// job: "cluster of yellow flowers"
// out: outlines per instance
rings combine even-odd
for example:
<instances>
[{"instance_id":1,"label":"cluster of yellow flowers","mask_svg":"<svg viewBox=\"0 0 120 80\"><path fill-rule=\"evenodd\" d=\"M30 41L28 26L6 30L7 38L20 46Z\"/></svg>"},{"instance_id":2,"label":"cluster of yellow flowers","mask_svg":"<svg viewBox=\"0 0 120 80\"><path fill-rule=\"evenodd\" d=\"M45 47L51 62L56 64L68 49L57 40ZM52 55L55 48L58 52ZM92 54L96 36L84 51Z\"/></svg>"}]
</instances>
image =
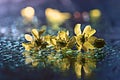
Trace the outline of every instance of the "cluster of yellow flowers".
<instances>
[{"instance_id":1,"label":"cluster of yellow flowers","mask_svg":"<svg viewBox=\"0 0 120 80\"><path fill-rule=\"evenodd\" d=\"M95 56L96 54L94 50L102 48L105 44L104 40L93 36L95 34L96 30L91 28L90 24L89 26L88 24L84 29L82 33L81 28L81 24L76 24L74 30L75 36L69 36L69 31L59 31L57 35L46 35L42 36L42 33L46 32L44 31L46 30L42 30L38 31L37 29L32 29L32 35L34 36L28 35L30 34L25 34L25 39L29 42L27 43L22 43L22 46L25 47L26 52L23 52L24 57L25 55L25 60L26 64L31 64L35 67L39 65L40 66L45 66L50 65L54 68L58 68L62 70L63 71L67 70L71 67L74 69L76 74L78 78L80 78L82 73L81 72L82 68L87 75L91 73L92 71L96 66L97 59Z\"/></svg>"}]
</instances>

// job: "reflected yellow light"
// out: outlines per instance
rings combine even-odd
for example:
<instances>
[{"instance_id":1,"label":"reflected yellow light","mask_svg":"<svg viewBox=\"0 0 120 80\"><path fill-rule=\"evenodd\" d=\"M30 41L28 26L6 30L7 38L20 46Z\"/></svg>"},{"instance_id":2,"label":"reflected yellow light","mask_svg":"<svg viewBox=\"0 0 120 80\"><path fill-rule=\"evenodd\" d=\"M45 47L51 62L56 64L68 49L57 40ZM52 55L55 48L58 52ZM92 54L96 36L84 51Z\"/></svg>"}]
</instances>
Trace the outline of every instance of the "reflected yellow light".
<instances>
[{"instance_id":1,"label":"reflected yellow light","mask_svg":"<svg viewBox=\"0 0 120 80\"><path fill-rule=\"evenodd\" d=\"M93 18L99 18L101 15L101 11L99 9L95 9L90 11L90 16Z\"/></svg>"},{"instance_id":2,"label":"reflected yellow light","mask_svg":"<svg viewBox=\"0 0 120 80\"><path fill-rule=\"evenodd\" d=\"M22 17L26 20L24 21L32 21L33 17L34 19L35 12L34 8L30 7L25 7L27 8L23 8L21 11L21 13Z\"/></svg>"},{"instance_id":3,"label":"reflected yellow light","mask_svg":"<svg viewBox=\"0 0 120 80\"><path fill-rule=\"evenodd\" d=\"M65 13L64 11L64 13L59 11L59 10L54 9L50 8L48 8L45 10L45 14L48 21L52 26L52 27L56 28L55 27L59 26L68 19L70 18L70 14L69 13Z\"/></svg>"}]
</instances>

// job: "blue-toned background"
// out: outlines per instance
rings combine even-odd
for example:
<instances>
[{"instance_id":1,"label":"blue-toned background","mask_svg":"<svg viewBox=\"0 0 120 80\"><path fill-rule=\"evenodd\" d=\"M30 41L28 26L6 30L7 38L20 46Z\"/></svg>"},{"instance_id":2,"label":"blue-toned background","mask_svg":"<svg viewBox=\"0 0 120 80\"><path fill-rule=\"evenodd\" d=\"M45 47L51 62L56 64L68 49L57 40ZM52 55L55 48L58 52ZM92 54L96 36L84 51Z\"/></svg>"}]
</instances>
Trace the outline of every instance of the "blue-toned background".
<instances>
[{"instance_id":1,"label":"blue-toned background","mask_svg":"<svg viewBox=\"0 0 120 80\"><path fill-rule=\"evenodd\" d=\"M64 12L68 12L72 14L73 15L67 24L67 22L62 26L64 26L71 31L76 23L80 23L84 25L89 24L93 25L93 26L97 31L96 37L97 36L105 39L106 43L105 51L107 55L104 60L100 62L97 64L97 68L89 78L85 78L85 80L120 80L120 30L120 1L118 0L0 0L0 80L77 80L77 79L74 72L71 71L65 72L70 74L65 75L64 73L59 73L61 72L56 73L49 69L50 68L44 69L36 69L30 68L26 65L24 65L24 60L22 54L21 54L24 49L21 45L21 44L24 40L23 38L23 34L27 33L29 33L25 31L25 29L30 28L30 29L35 28L30 25L22 25L21 19L21 15L20 13L21 9L26 8L24 7L30 6L34 8L35 10L35 16L37 17L38 21L38 28L43 25L46 25L47 23L45 16L45 9L48 8L52 8L57 9ZM88 13L93 9L98 9L101 11L102 15L100 20L98 23L94 24L88 21L89 22L84 21L82 18L76 19L75 19L73 14L77 11L81 13L85 12L89 12Z\"/></svg>"}]
</instances>

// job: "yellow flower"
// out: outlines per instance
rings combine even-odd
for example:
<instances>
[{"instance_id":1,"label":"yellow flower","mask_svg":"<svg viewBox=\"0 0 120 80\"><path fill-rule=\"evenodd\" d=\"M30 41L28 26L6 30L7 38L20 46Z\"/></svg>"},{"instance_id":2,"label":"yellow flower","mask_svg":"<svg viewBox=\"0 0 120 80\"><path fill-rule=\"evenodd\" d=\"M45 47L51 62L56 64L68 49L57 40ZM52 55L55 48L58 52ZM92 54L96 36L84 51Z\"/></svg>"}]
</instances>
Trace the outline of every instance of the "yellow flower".
<instances>
[{"instance_id":1,"label":"yellow flower","mask_svg":"<svg viewBox=\"0 0 120 80\"><path fill-rule=\"evenodd\" d=\"M26 48L24 49L28 51L33 48L35 46L33 44L29 42L30 43L22 43L22 46Z\"/></svg>"},{"instance_id":2,"label":"yellow flower","mask_svg":"<svg viewBox=\"0 0 120 80\"><path fill-rule=\"evenodd\" d=\"M57 36L51 36L53 37L47 36L46 35L46 40L49 40L47 42L53 46L57 49L66 48L72 48L74 44L75 40L74 38L69 38L69 32L67 31L68 32L63 31L59 31Z\"/></svg>"},{"instance_id":3,"label":"yellow flower","mask_svg":"<svg viewBox=\"0 0 120 80\"><path fill-rule=\"evenodd\" d=\"M25 34L25 39L30 42L26 43L22 43L22 46L26 48L24 49L28 51L32 49L33 49L33 48L37 50L37 49L44 48L47 44L43 42L43 40L41 36L41 35L44 31L45 30L37 31L37 29L32 29L32 35L34 36L28 35L30 34Z\"/></svg>"},{"instance_id":4,"label":"yellow flower","mask_svg":"<svg viewBox=\"0 0 120 80\"><path fill-rule=\"evenodd\" d=\"M77 24L74 29L74 31L76 35L75 37L77 45L78 50L84 49L82 50L87 51L90 49L95 49L95 46L94 48L93 43L96 38L97 37L92 36L95 34L96 30L91 28L91 27L92 26L88 25L84 28L83 33L80 28L81 26L81 24Z\"/></svg>"},{"instance_id":5,"label":"yellow flower","mask_svg":"<svg viewBox=\"0 0 120 80\"><path fill-rule=\"evenodd\" d=\"M52 46L51 42L51 38L52 36L51 35L47 35L43 37L46 42L47 42L49 46Z\"/></svg>"},{"instance_id":6,"label":"yellow flower","mask_svg":"<svg viewBox=\"0 0 120 80\"><path fill-rule=\"evenodd\" d=\"M52 25L53 29L58 29L60 25L66 21L66 20L70 18L70 14L69 13L65 13L61 12L58 10L50 8L47 8L45 11L46 19L47 17L48 22Z\"/></svg>"},{"instance_id":7,"label":"yellow flower","mask_svg":"<svg viewBox=\"0 0 120 80\"><path fill-rule=\"evenodd\" d=\"M78 78L80 78L82 73L81 72L82 68L83 69L86 75L89 76L91 74L92 70L96 68L96 61L84 54L84 55L79 54L77 57L77 59L75 63L74 62L75 70L76 74Z\"/></svg>"}]
</instances>

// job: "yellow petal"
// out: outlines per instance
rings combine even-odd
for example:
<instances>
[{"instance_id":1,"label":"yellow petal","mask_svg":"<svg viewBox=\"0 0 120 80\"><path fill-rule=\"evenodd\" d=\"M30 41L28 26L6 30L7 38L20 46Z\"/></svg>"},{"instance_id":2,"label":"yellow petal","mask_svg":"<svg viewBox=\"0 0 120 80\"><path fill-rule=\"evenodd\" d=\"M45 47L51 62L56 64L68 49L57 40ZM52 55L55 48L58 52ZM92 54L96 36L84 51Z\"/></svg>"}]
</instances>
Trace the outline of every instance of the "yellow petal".
<instances>
[{"instance_id":1,"label":"yellow petal","mask_svg":"<svg viewBox=\"0 0 120 80\"><path fill-rule=\"evenodd\" d=\"M78 78L81 78L81 73L82 65L77 62L75 62L75 72Z\"/></svg>"},{"instance_id":2,"label":"yellow petal","mask_svg":"<svg viewBox=\"0 0 120 80\"><path fill-rule=\"evenodd\" d=\"M22 43L22 46L26 48L24 49L28 51L33 47L34 47L34 45L30 43Z\"/></svg>"},{"instance_id":3,"label":"yellow petal","mask_svg":"<svg viewBox=\"0 0 120 80\"><path fill-rule=\"evenodd\" d=\"M84 28L83 33L84 34L89 34L90 30L91 32L91 27L92 26L88 25Z\"/></svg>"},{"instance_id":4,"label":"yellow petal","mask_svg":"<svg viewBox=\"0 0 120 80\"><path fill-rule=\"evenodd\" d=\"M90 49L95 49L95 48L92 44L87 41L87 43L86 41L83 45L84 50L88 51Z\"/></svg>"},{"instance_id":5,"label":"yellow petal","mask_svg":"<svg viewBox=\"0 0 120 80\"><path fill-rule=\"evenodd\" d=\"M77 36L81 34L81 24L76 24L74 30L74 31Z\"/></svg>"},{"instance_id":6,"label":"yellow petal","mask_svg":"<svg viewBox=\"0 0 120 80\"><path fill-rule=\"evenodd\" d=\"M89 36L87 37L90 37L96 33L96 30L95 29L91 29L91 30L88 34Z\"/></svg>"},{"instance_id":7,"label":"yellow petal","mask_svg":"<svg viewBox=\"0 0 120 80\"><path fill-rule=\"evenodd\" d=\"M37 29L32 29L32 33L35 39L39 39L39 31L38 33Z\"/></svg>"},{"instance_id":8,"label":"yellow petal","mask_svg":"<svg viewBox=\"0 0 120 80\"><path fill-rule=\"evenodd\" d=\"M60 31L59 33L58 31L58 35L59 39L64 40L65 38L65 32L64 31Z\"/></svg>"},{"instance_id":9,"label":"yellow petal","mask_svg":"<svg viewBox=\"0 0 120 80\"><path fill-rule=\"evenodd\" d=\"M67 41L68 39L68 37L67 32L63 31L59 31L61 32L58 32L58 39L64 40Z\"/></svg>"},{"instance_id":10,"label":"yellow petal","mask_svg":"<svg viewBox=\"0 0 120 80\"><path fill-rule=\"evenodd\" d=\"M29 51L30 50L29 46L25 43L22 43L22 45L25 49L25 50Z\"/></svg>"},{"instance_id":11,"label":"yellow petal","mask_svg":"<svg viewBox=\"0 0 120 80\"><path fill-rule=\"evenodd\" d=\"M86 37L91 37L94 33L95 35L96 30L91 28L90 24L89 26L88 24L84 29L83 33L85 36Z\"/></svg>"},{"instance_id":12,"label":"yellow petal","mask_svg":"<svg viewBox=\"0 0 120 80\"><path fill-rule=\"evenodd\" d=\"M88 40L89 43L94 44L96 39L98 38L94 36L91 37L89 37Z\"/></svg>"},{"instance_id":13,"label":"yellow petal","mask_svg":"<svg viewBox=\"0 0 120 80\"><path fill-rule=\"evenodd\" d=\"M77 48L80 52L82 48L82 45L78 45L80 46L77 46Z\"/></svg>"},{"instance_id":14,"label":"yellow petal","mask_svg":"<svg viewBox=\"0 0 120 80\"><path fill-rule=\"evenodd\" d=\"M78 35L80 36L75 36L76 41L78 45L82 45L83 43L81 40L83 36L84 35Z\"/></svg>"},{"instance_id":15,"label":"yellow petal","mask_svg":"<svg viewBox=\"0 0 120 80\"><path fill-rule=\"evenodd\" d=\"M69 37L69 31L68 31L66 33Z\"/></svg>"},{"instance_id":16,"label":"yellow petal","mask_svg":"<svg viewBox=\"0 0 120 80\"><path fill-rule=\"evenodd\" d=\"M49 35L42 37L44 38L44 42L45 40L49 45L51 43L50 38L51 40L51 36Z\"/></svg>"},{"instance_id":17,"label":"yellow petal","mask_svg":"<svg viewBox=\"0 0 120 80\"><path fill-rule=\"evenodd\" d=\"M56 45L56 40L55 39L51 39L51 41L52 45Z\"/></svg>"},{"instance_id":18,"label":"yellow petal","mask_svg":"<svg viewBox=\"0 0 120 80\"><path fill-rule=\"evenodd\" d=\"M65 41L68 41L69 39L69 31L65 32Z\"/></svg>"},{"instance_id":19,"label":"yellow petal","mask_svg":"<svg viewBox=\"0 0 120 80\"><path fill-rule=\"evenodd\" d=\"M25 34L25 39L28 41L32 41L33 39L31 35L27 34Z\"/></svg>"},{"instance_id":20,"label":"yellow petal","mask_svg":"<svg viewBox=\"0 0 120 80\"><path fill-rule=\"evenodd\" d=\"M73 48L73 47L75 43L75 37L72 37L68 42L66 46L69 48Z\"/></svg>"},{"instance_id":21,"label":"yellow petal","mask_svg":"<svg viewBox=\"0 0 120 80\"><path fill-rule=\"evenodd\" d=\"M45 30L40 30L38 36L39 36L45 32Z\"/></svg>"}]
</instances>

